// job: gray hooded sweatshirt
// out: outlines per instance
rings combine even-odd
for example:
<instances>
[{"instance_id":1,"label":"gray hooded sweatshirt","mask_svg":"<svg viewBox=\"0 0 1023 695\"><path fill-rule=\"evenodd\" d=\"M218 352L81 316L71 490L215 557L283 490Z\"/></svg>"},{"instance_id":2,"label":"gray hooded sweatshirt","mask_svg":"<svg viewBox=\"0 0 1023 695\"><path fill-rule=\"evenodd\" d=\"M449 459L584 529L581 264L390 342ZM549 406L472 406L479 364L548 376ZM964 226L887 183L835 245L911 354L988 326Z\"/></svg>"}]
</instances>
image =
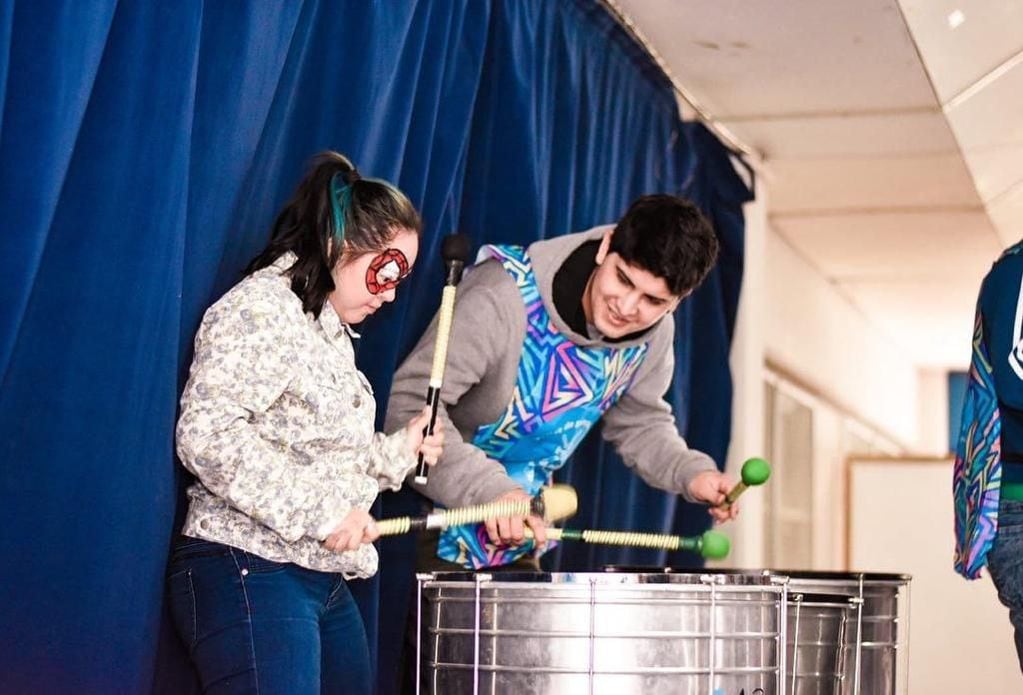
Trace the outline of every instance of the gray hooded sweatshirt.
<instances>
[{"instance_id":1,"label":"gray hooded sweatshirt","mask_svg":"<svg viewBox=\"0 0 1023 695\"><path fill-rule=\"evenodd\" d=\"M506 473L504 467L471 443L477 428L495 422L508 406L513 392L527 324L525 306L514 280L497 260L489 260L468 270L457 291L438 417L444 422L445 443L442 458L430 469L427 485L415 487L428 497L450 508L488 502L519 487ZM689 449L677 430L673 413L663 397L672 379L674 321L670 314L634 339L611 343L574 332L561 318L551 297L554 274L580 245L599 238L612 227L605 226L530 244L528 251L544 306L560 332L578 345L625 347L649 342L649 351L626 392L603 416L602 437L613 444L627 466L636 471L647 484L681 495L690 502L687 485L696 474L717 469L712 459L704 453ZM430 376L437 326L437 316L394 376L386 421L386 432L400 428L422 410Z\"/></svg>"}]
</instances>

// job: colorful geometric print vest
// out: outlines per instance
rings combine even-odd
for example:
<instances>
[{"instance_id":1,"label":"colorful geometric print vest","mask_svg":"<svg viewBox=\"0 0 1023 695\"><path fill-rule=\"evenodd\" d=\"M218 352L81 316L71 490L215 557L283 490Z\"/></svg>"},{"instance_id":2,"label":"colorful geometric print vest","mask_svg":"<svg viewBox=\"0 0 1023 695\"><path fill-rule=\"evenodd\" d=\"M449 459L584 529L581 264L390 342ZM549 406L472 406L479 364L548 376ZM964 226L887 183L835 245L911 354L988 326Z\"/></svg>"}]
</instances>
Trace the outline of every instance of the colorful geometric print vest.
<instances>
[{"instance_id":1,"label":"colorful geometric print vest","mask_svg":"<svg viewBox=\"0 0 1023 695\"><path fill-rule=\"evenodd\" d=\"M504 466L509 476L531 495L536 495L554 471L562 467L592 427L626 390L648 351L647 344L621 348L576 345L556 327L544 306L529 257L524 248L515 246L487 246L480 250L479 262L491 258L497 259L516 282L525 306L527 325L513 393L504 413L494 423L477 428L472 443ZM531 541L519 546L495 546L490 543L483 524L449 528L441 534L437 553L440 558L474 569L508 564L533 551Z\"/></svg>"},{"instance_id":2,"label":"colorful geometric print vest","mask_svg":"<svg viewBox=\"0 0 1023 695\"><path fill-rule=\"evenodd\" d=\"M956 571L968 579L978 579L997 534L1002 469L1001 454L1001 418L980 304L978 299L969 379L963 407L953 475L953 495L955 511L955 543L954 566ZM1007 249L1003 256L1023 252L1023 242Z\"/></svg>"}]
</instances>

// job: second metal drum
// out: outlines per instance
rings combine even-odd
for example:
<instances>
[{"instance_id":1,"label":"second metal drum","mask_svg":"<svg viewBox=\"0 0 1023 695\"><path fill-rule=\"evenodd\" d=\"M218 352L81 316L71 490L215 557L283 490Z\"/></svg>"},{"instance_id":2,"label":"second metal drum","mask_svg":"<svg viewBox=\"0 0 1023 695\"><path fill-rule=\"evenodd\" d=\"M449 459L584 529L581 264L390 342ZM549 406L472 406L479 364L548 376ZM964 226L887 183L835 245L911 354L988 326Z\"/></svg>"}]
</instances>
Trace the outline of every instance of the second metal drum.
<instances>
[{"instance_id":1,"label":"second metal drum","mask_svg":"<svg viewBox=\"0 0 1023 695\"><path fill-rule=\"evenodd\" d=\"M863 600L862 616L857 629L847 630L843 656L844 670L841 692L845 695L905 695L908 691L909 586L911 579L910 575L896 574L771 570L772 575L789 577L789 589L793 592L816 592L841 594Z\"/></svg>"}]
</instances>

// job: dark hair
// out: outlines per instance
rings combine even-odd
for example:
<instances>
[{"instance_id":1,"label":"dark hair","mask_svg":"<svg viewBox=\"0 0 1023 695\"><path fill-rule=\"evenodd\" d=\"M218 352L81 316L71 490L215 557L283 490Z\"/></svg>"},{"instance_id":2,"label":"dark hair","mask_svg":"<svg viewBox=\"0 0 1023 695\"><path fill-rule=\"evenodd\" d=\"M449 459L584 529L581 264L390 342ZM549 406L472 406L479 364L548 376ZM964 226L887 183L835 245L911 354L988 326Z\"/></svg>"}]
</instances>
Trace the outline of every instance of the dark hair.
<instances>
[{"instance_id":1,"label":"dark hair","mask_svg":"<svg viewBox=\"0 0 1023 695\"><path fill-rule=\"evenodd\" d=\"M719 245L710 223L693 203L675 196L658 194L643 196L634 201L616 226L611 238L609 251L617 253L626 262L637 265L664 280L673 294L682 295L698 287L716 262Z\"/></svg>"},{"instance_id":2,"label":"dark hair","mask_svg":"<svg viewBox=\"0 0 1023 695\"><path fill-rule=\"evenodd\" d=\"M350 257L385 249L400 230L406 229L421 233L421 218L407 197L395 187L385 181L362 178L350 160L335 151L325 151L315 156L307 173L275 220L268 246L244 269L246 275L271 265L288 252L296 253L297 261L286 271L291 279L291 288L302 301L304 311L318 316L327 297L336 288L331 272L346 253ZM340 240L332 196L340 191L338 207L342 214L343 244Z\"/></svg>"}]
</instances>

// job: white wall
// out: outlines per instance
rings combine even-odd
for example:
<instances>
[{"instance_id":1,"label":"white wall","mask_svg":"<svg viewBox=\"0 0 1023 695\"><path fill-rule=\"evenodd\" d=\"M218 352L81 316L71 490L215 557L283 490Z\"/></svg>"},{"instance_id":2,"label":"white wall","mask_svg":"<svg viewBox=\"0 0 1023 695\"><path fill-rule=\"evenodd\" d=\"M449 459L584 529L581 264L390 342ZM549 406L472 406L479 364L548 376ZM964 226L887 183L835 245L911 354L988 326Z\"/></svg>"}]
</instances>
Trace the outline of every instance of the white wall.
<instances>
[{"instance_id":1,"label":"white wall","mask_svg":"<svg viewBox=\"0 0 1023 695\"><path fill-rule=\"evenodd\" d=\"M878 428L908 449L924 454L943 454L947 433L947 397L943 372L921 372L831 284L770 228L768 217L769 202L762 190L758 199L746 207L746 263L736 333L730 358L734 382L733 433L727 469L737 479L742 462L750 456L765 455L764 406L765 361L769 359L829 402L810 394L806 397L814 409L814 441L815 459L813 531L814 569L844 569L846 558L846 439L847 413ZM741 567L764 567L763 496L753 489L743 497L740 519L722 529L733 538L733 552L723 564ZM831 406L828 402L840 404L846 413Z\"/></svg>"},{"instance_id":2,"label":"white wall","mask_svg":"<svg viewBox=\"0 0 1023 695\"><path fill-rule=\"evenodd\" d=\"M944 456L949 453L948 386L948 373L943 370L928 369L919 371L919 398L918 403L920 428L917 443L917 451L922 454L937 456Z\"/></svg>"},{"instance_id":3,"label":"white wall","mask_svg":"<svg viewBox=\"0 0 1023 695\"><path fill-rule=\"evenodd\" d=\"M841 416L833 410L817 407L814 412L814 448L816 457L814 474L813 543L814 569L827 570L844 570L846 558L846 492L847 478L845 470L846 454L844 449L843 424Z\"/></svg>"},{"instance_id":4,"label":"white wall","mask_svg":"<svg viewBox=\"0 0 1023 695\"><path fill-rule=\"evenodd\" d=\"M909 694L1023 693L1023 680L1020 676L1007 609L1001 606L988 575L976 581L965 581L952 570L953 538L953 515L950 491L952 460L867 460L854 464L852 472L850 564L855 568L912 574L909 643Z\"/></svg>"},{"instance_id":5,"label":"white wall","mask_svg":"<svg viewBox=\"0 0 1023 695\"><path fill-rule=\"evenodd\" d=\"M764 324L766 356L828 397L903 443L915 446L918 436L918 384L916 368L894 343L882 334L812 266L800 256L776 233L769 231L766 238L766 269L763 287L766 317ZM743 292L759 291L747 285Z\"/></svg>"},{"instance_id":6,"label":"white wall","mask_svg":"<svg viewBox=\"0 0 1023 695\"><path fill-rule=\"evenodd\" d=\"M765 250L767 231L767 201L761 185L757 200L745 206L745 251L744 274L736 328L730 355L730 363L733 379L733 403L732 436L726 470L738 481L743 460L751 457L765 455L764 412L764 329L766 310L763 288L763 277L766 263ZM764 497L751 491L741 498L740 515L736 521L719 529L732 538L732 551L728 560L715 564L752 568L764 566Z\"/></svg>"},{"instance_id":7,"label":"white wall","mask_svg":"<svg viewBox=\"0 0 1023 695\"><path fill-rule=\"evenodd\" d=\"M882 430L909 448L931 453L942 439L946 406L938 373L921 380L913 364L816 270L769 227L768 200L762 191L758 199L746 207L746 261L736 334L730 357L735 389L733 405L733 435L727 468L737 478L742 461L751 456L764 455L764 364L769 359L831 402L840 404L850 413ZM845 561L845 415L827 405L814 408L815 479L814 484L814 567L821 569L841 569ZM740 520L724 530L733 536L733 551L727 565L753 567L764 565L763 496L752 491L743 498Z\"/></svg>"}]
</instances>

